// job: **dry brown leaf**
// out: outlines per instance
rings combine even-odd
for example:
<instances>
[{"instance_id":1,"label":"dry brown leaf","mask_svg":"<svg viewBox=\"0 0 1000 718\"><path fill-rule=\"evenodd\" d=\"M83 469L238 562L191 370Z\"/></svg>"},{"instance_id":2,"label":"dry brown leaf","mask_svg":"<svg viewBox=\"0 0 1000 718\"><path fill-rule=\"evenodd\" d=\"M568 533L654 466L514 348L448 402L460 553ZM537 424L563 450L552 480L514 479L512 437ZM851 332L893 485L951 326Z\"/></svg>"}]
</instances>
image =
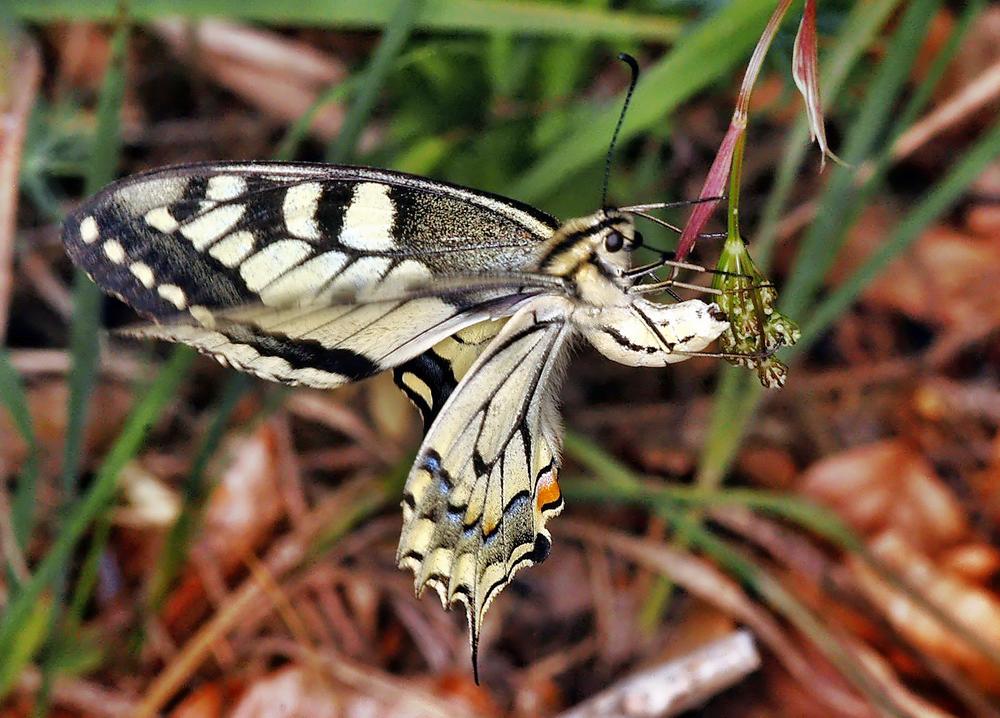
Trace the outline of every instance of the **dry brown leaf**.
<instances>
[{"instance_id":1,"label":"dry brown leaf","mask_svg":"<svg viewBox=\"0 0 1000 718\"><path fill-rule=\"evenodd\" d=\"M885 531L871 543L871 550L909 585L974 633L985 643L1000 651L1000 600L993 594L971 583L956 573L937 564L897 532ZM859 559L852 556L849 560L860 588L893 626L921 650L961 669L982 687L995 693L1000 693L1000 670L978 651L945 627L903 593L888 584Z\"/></svg>"},{"instance_id":2,"label":"dry brown leaf","mask_svg":"<svg viewBox=\"0 0 1000 718\"><path fill-rule=\"evenodd\" d=\"M985 239L1000 243L1000 205L987 203L974 204L968 211L965 218L967 229Z\"/></svg>"},{"instance_id":3,"label":"dry brown leaf","mask_svg":"<svg viewBox=\"0 0 1000 718\"><path fill-rule=\"evenodd\" d=\"M252 434L233 438L224 445L221 454L224 465L207 507L197 550L205 552L214 557L224 571L241 564L244 556L254 550L271 531L274 525L281 517L282 503L277 480L276 438L272 427L264 424Z\"/></svg>"},{"instance_id":4,"label":"dry brown leaf","mask_svg":"<svg viewBox=\"0 0 1000 718\"><path fill-rule=\"evenodd\" d=\"M741 473L745 474L754 485L777 490L791 487L798 472L794 460L788 451L777 447L757 446L747 446L740 454L738 458L738 467Z\"/></svg>"},{"instance_id":5,"label":"dry brown leaf","mask_svg":"<svg viewBox=\"0 0 1000 718\"><path fill-rule=\"evenodd\" d=\"M327 718L342 718L353 714L348 709L346 692L334 688L328 680L320 678L316 673L296 666L287 666L253 682L238 702L231 713L231 718L288 718L292 717Z\"/></svg>"},{"instance_id":6,"label":"dry brown leaf","mask_svg":"<svg viewBox=\"0 0 1000 718\"><path fill-rule=\"evenodd\" d=\"M932 553L963 538L968 530L967 518L958 501L926 460L913 449L901 441L888 440L846 450L813 464L802 476L799 490L805 495L831 508L856 529L865 535L871 535L890 528L918 547Z\"/></svg>"},{"instance_id":7,"label":"dry brown leaf","mask_svg":"<svg viewBox=\"0 0 1000 718\"><path fill-rule=\"evenodd\" d=\"M909 251L894 261L864 293L864 302L870 305L900 312L916 320L948 327L960 326L968 329L988 323L992 326L1000 321L1000 305L995 300L995 289L1000 283L1000 237L975 235L936 225L927 230ZM882 244L891 227L898 221L898 214L888 204L875 204L860 217L851 233L847 250L841 253L831 276L832 283L840 282L867 260Z\"/></svg>"},{"instance_id":8,"label":"dry brown leaf","mask_svg":"<svg viewBox=\"0 0 1000 718\"><path fill-rule=\"evenodd\" d=\"M223 706L223 691L219 684L214 682L204 684L200 686L183 700L170 714L170 718L221 718Z\"/></svg>"},{"instance_id":9,"label":"dry brown leaf","mask_svg":"<svg viewBox=\"0 0 1000 718\"><path fill-rule=\"evenodd\" d=\"M1000 548L984 543L971 543L957 546L945 552L939 559L940 566L946 570L952 571L967 579L981 584L985 583L1000 570Z\"/></svg>"},{"instance_id":10,"label":"dry brown leaf","mask_svg":"<svg viewBox=\"0 0 1000 718\"><path fill-rule=\"evenodd\" d=\"M996 322L1000 317L1000 309L995 300L995 290L1000 280L1000 242L985 241L948 228L937 227L926 231L908 254L896 261L865 294L866 301L897 310L915 319L948 326L972 326L984 322Z\"/></svg>"}]
</instances>

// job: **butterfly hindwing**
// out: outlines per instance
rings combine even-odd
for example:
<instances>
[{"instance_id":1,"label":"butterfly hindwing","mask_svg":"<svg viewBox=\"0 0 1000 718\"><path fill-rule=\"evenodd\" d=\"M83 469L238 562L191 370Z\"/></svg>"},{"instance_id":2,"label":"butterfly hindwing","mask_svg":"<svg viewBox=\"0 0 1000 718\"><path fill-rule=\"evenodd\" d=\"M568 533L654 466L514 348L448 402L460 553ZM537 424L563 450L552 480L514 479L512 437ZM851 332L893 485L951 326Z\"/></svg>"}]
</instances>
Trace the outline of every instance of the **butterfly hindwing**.
<instances>
[{"instance_id":1,"label":"butterfly hindwing","mask_svg":"<svg viewBox=\"0 0 1000 718\"><path fill-rule=\"evenodd\" d=\"M430 428L444 404L475 361L502 328L507 319L501 318L474 324L442 340L430 349L394 368L394 381L420 412L425 432Z\"/></svg>"},{"instance_id":2,"label":"butterfly hindwing","mask_svg":"<svg viewBox=\"0 0 1000 718\"><path fill-rule=\"evenodd\" d=\"M518 569L545 559L551 542L544 522L563 508L557 481L560 430L553 394L573 329L568 320L572 305L562 297L546 296L530 300L511 317L474 363L448 399L428 431L404 490L404 525L397 557L400 565L413 569L418 591L428 584L435 588L446 605L461 601L467 608L474 647L487 606Z\"/></svg>"}]
</instances>

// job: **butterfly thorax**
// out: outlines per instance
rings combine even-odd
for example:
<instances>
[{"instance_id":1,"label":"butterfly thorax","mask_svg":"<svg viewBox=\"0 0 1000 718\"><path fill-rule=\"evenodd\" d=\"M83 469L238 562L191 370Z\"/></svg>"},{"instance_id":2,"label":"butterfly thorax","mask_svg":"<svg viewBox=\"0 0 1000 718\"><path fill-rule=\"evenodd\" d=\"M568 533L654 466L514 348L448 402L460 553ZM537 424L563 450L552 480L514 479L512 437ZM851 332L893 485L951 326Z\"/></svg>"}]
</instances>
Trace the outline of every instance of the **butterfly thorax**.
<instances>
[{"instance_id":1,"label":"butterfly thorax","mask_svg":"<svg viewBox=\"0 0 1000 718\"><path fill-rule=\"evenodd\" d=\"M566 221L539 250L535 267L537 271L559 277L565 281L570 295L581 303L595 307L624 306L630 301L627 292L633 281L625 274L630 265L630 252L635 247L633 222L630 217L614 209L603 209L591 215Z\"/></svg>"}]
</instances>

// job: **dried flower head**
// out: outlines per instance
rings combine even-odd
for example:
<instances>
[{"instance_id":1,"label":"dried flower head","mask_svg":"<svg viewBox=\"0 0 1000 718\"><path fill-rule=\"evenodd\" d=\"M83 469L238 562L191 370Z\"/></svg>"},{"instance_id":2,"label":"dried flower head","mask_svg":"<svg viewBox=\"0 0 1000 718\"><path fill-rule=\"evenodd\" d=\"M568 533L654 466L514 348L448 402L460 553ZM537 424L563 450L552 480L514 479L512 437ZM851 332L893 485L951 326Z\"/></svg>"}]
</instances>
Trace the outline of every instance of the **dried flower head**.
<instances>
[{"instance_id":1,"label":"dried flower head","mask_svg":"<svg viewBox=\"0 0 1000 718\"><path fill-rule=\"evenodd\" d=\"M729 362L755 369L762 384L769 388L783 387L787 374L787 366L776 358L775 353L780 347L794 345L801 335L798 326L775 308L778 293L755 265L742 239L737 235L731 235L725 242L717 267L720 273L715 276L713 287L723 292L717 301L728 317L731 328L720 337L721 349L734 356Z\"/></svg>"}]
</instances>

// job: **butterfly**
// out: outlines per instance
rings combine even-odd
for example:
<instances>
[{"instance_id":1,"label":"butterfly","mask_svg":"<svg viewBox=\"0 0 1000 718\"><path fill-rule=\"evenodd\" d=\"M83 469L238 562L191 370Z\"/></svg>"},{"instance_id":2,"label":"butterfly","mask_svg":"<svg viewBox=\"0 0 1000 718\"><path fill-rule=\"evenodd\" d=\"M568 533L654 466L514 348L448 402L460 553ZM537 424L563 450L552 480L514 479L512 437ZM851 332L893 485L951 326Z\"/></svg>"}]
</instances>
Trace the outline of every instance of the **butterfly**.
<instances>
[{"instance_id":1,"label":"butterfly","mask_svg":"<svg viewBox=\"0 0 1000 718\"><path fill-rule=\"evenodd\" d=\"M465 604L475 660L482 621L490 604L520 568L545 560L552 544L545 522L564 508L559 486L561 429L555 396L574 340L582 337L607 358L629 366L663 367L704 351L730 325L717 305L697 299L660 303L647 298L670 282L647 281L666 260L634 268L630 257L643 242L633 220L640 210L607 208L563 222L516 200L402 173L362 167L280 162L221 162L168 167L119 180L83 204L64 223L65 251L104 291L116 296L152 322L126 330L128 334L187 344L237 369L280 383L328 389L388 370L422 415L426 433L404 487L398 565L413 570L417 592L432 586L446 606Z\"/></svg>"}]
</instances>

